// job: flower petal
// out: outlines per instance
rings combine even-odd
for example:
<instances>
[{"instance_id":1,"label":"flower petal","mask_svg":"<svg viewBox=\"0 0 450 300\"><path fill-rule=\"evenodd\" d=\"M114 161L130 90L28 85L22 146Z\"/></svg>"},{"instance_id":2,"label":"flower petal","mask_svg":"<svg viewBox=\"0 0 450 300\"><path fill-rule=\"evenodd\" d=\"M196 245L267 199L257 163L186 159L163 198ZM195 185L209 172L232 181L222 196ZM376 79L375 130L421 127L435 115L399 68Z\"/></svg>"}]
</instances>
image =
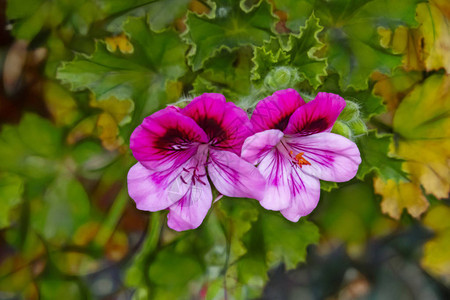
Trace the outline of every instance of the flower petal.
<instances>
[{"instance_id":1,"label":"flower petal","mask_svg":"<svg viewBox=\"0 0 450 300\"><path fill-rule=\"evenodd\" d=\"M350 180L356 175L361 159L359 150L355 143L344 137L336 134L325 132L307 136L296 136L286 137L287 144L293 149L294 153L299 153L304 152L303 157L312 165L302 165L302 171L310 175L326 181L330 181L341 182Z\"/></svg>"},{"instance_id":2,"label":"flower petal","mask_svg":"<svg viewBox=\"0 0 450 300\"><path fill-rule=\"evenodd\" d=\"M285 218L293 222L297 222L300 218L300 217L305 216L311 213L317 205L320 197L320 181L316 178L310 176L304 173L298 168L293 168L289 181L291 189L291 204L288 208L281 210L281 212Z\"/></svg>"},{"instance_id":3,"label":"flower petal","mask_svg":"<svg viewBox=\"0 0 450 300\"><path fill-rule=\"evenodd\" d=\"M291 193L289 183L289 179L292 167L290 160L286 157L285 153L276 147L275 147L265 155L258 166L258 169L266 180L266 187L264 197L260 203L265 209L278 211L289 207L291 203Z\"/></svg>"},{"instance_id":4,"label":"flower petal","mask_svg":"<svg viewBox=\"0 0 450 300\"><path fill-rule=\"evenodd\" d=\"M277 129L273 129L259 132L247 138L244 143L242 147L241 157L254 165L258 164L267 154L270 151L276 146L284 135L284 133Z\"/></svg>"},{"instance_id":5,"label":"flower petal","mask_svg":"<svg viewBox=\"0 0 450 300\"><path fill-rule=\"evenodd\" d=\"M210 93L206 93L193 99L181 112L185 115L195 120L200 127L205 131L212 146L221 149L225 149L233 152L239 155L244 141L247 137L253 134L252 126L245 111L238 107L233 103L227 102L224 96L220 94Z\"/></svg>"},{"instance_id":6,"label":"flower petal","mask_svg":"<svg viewBox=\"0 0 450 300\"><path fill-rule=\"evenodd\" d=\"M136 128L132 134L130 140L130 147L135 158L144 165L149 168L165 168L178 167L184 163L196 153L198 144L208 142L207 137L204 131L190 118L176 111L175 109L169 107L159 111L144 119L143 123Z\"/></svg>"},{"instance_id":7,"label":"flower petal","mask_svg":"<svg viewBox=\"0 0 450 300\"><path fill-rule=\"evenodd\" d=\"M320 92L315 98L315 99L302 106L292 114L289 123L284 131L287 134L293 134L308 135L325 131L329 132L330 131L339 115L346 105L345 100L336 94Z\"/></svg>"},{"instance_id":8,"label":"flower petal","mask_svg":"<svg viewBox=\"0 0 450 300\"><path fill-rule=\"evenodd\" d=\"M292 114L300 107L305 104L304 100L300 96L294 89L287 89L275 92L274 94L258 102L251 118L251 122L255 131L258 132L270 129L278 129L283 131L286 127Z\"/></svg>"},{"instance_id":9,"label":"flower petal","mask_svg":"<svg viewBox=\"0 0 450 300\"><path fill-rule=\"evenodd\" d=\"M138 162L129 170L127 178L128 186L128 192L130 196L136 203L137 208L141 210L152 211L159 211L167 208L180 199L184 193L175 193L169 192L173 190L171 187L177 188L177 183L173 184L175 175L174 173L168 173L156 172L148 169Z\"/></svg>"},{"instance_id":10,"label":"flower petal","mask_svg":"<svg viewBox=\"0 0 450 300\"><path fill-rule=\"evenodd\" d=\"M265 181L257 168L234 153L227 151L210 149L210 162L208 166L208 173L217 190L224 195L231 197L242 197L262 200L264 195Z\"/></svg>"},{"instance_id":11,"label":"flower petal","mask_svg":"<svg viewBox=\"0 0 450 300\"><path fill-rule=\"evenodd\" d=\"M176 203L169 207L168 220L168 226L174 230L179 231L194 229L200 225L206 216L211 206L212 196L211 188L209 183L206 179L204 182L196 182L195 184L191 182L187 191L183 197ZM205 171L203 167L203 172Z\"/></svg>"}]
</instances>

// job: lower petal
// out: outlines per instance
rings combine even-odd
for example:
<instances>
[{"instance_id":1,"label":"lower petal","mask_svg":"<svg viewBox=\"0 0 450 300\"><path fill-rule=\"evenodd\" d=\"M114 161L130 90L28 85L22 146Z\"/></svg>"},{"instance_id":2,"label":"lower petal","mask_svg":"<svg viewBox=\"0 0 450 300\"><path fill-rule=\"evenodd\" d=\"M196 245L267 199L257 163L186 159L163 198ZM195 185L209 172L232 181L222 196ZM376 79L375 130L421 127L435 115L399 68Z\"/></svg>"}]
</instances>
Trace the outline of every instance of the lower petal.
<instances>
[{"instance_id":1,"label":"lower petal","mask_svg":"<svg viewBox=\"0 0 450 300\"><path fill-rule=\"evenodd\" d=\"M201 225L202 222L206 216L211 206L212 196L211 188L209 183L207 180L202 183L201 182L191 183L189 188L183 197L176 203L169 207L168 222L168 226L174 230L179 231L194 229Z\"/></svg>"},{"instance_id":2,"label":"lower petal","mask_svg":"<svg viewBox=\"0 0 450 300\"><path fill-rule=\"evenodd\" d=\"M355 143L344 137L336 134L324 132L308 136L292 137L288 137L286 140L289 146L293 149L295 153L304 153L303 157L311 164L309 165L302 165L302 171L310 175L326 181L344 182L350 180L356 175L361 159L359 150Z\"/></svg>"},{"instance_id":3,"label":"lower petal","mask_svg":"<svg viewBox=\"0 0 450 300\"><path fill-rule=\"evenodd\" d=\"M278 211L287 208L291 202L291 193L289 183L289 178L292 167L290 162L284 154L276 148L275 148L263 158L258 167L258 169L266 180L266 189L263 198L260 203L265 209Z\"/></svg>"},{"instance_id":4,"label":"lower petal","mask_svg":"<svg viewBox=\"0 0 450 300\"><path fill-rule=\"evenodd\" d=\"M128 188L128 192L130 196L136 203L136 207L141 210L152 211L159 211L167 208L177 201L182 197L182 193L171 193L177 181L173 179L174 174L164 174L147 169L140 163L136 163L129 171L127 176Z\"/></svg>"},{"instance_id":5,"label":"lower petal","mask_svg":"<svg viewBox=\"0 0 450 300\"><path fill-rule=\"evenodd\" d=\"M281 210L281 212L285 218L293 222L297 222L300 218L309 214L314 210L318 203L320 196L320 181L316 178L310 176L304 173L297 168L292 171L289 181L291 188L291 204L288 208Z\"/></svg>"},{"instance_id":6,"label":"lower petal","mask_svg":"<svg viewBox=\"0 0 450 300\"><path fill-rule=\"evenodd\" d=\"M234 153L227 151L210 149L210 163L208 167L208 173L217 190L224 195L231 197L240 197L251 198L260 200L264 197L265 181L257 168Z\"/></svg>"}]
</instances>

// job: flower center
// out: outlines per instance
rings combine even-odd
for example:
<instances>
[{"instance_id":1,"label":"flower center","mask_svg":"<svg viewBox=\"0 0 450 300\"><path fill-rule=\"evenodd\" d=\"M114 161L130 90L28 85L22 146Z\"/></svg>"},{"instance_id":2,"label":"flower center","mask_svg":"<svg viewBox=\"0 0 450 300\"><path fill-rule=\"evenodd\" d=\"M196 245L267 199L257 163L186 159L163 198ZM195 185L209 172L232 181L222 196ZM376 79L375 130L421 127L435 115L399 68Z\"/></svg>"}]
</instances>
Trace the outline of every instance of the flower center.
<instances>
[{"instance_id":1,"label":"flower center","mask_svg":"<svg viewBox=\"0 0 450 300\"><path fill-rule=\"evenodd\" d=\"M198 174L200 173L197 167L190 167L188 168L183 168L183 171L187 173L188 174L182 174L180 177L181 181L185 184L188 184L186 179L188 179L190 175L191 176L191 180L194 186L195 185L197 181L198 182L204 185L206 185L205 181L203 180L208 180L204 177L206 177L206 172L203 174ZM188 178L184 178L184 176L188 176L187 177Z\"/></svg>"},{"instance_id":2,"label":"flower center","mask_svg":"<svg viewBox=\"0 0 450 300\"><path fill-rule=\"evenodd\" d=\"M297 154L293 158L293 162L297 164L302 168L303 165L310 165L312 164L303 157L304 152L301 152ZM290 154L292 158L293 155L293 151L291 149Z\"/></svg>"}]
</instances>

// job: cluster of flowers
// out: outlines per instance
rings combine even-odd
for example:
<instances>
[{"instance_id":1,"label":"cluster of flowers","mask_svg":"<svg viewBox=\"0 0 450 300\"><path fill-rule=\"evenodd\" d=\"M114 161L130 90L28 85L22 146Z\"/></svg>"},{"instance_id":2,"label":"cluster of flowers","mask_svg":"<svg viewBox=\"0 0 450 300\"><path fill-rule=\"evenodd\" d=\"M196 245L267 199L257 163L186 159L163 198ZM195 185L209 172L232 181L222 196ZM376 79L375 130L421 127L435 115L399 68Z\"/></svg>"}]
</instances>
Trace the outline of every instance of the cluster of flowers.
<instances>
[{"instance_id":1,"label":"cluster of flowers","mask_svg":"<svg viewBox=\"0 0 450 300\"><path fill-rule=\"evenodd\" d=\"M361 160L357 145L345 137L330 132L337 118L345 106L345 100L337 95L329 93L319 93L314 100L306 103L294 89L280 90L258 102L250 120L245 112L220 94L208 93L195 98L184 108L170 106L147 117L134 131L130 140L130 147L134 156L138 161L128 172L128 190L138 209L150 211L168 210L168 227L178 231L196 228L201 224L212 204L210 180L221 194L231 197L256 198L264 208L281 212L288 220L295 222L312 211L318 203L320 194L320 180L342 182L354 178Z\"/></svg>"}]
</instances>

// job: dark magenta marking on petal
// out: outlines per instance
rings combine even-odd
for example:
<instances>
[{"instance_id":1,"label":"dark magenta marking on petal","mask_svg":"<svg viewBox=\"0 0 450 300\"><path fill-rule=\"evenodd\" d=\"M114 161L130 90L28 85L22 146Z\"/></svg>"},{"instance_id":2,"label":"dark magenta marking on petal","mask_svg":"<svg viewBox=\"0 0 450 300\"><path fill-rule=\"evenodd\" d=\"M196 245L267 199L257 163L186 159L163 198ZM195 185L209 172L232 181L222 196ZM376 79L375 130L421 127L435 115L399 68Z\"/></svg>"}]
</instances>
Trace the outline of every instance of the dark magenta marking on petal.
<instances>
[{"instance_id":1,"label":"dark magenta marking on petal","mask_svg":"<svg viewBox=\"0 0 450 300\"><path fill-rule=\"evenodd\" d=\"M301 135L308 135L321 132L324 131L330 126L326 118L320 118L318 119L313 121L305 124L303 128L297 128Z\"/></svg>"},{"instance_id":2,"label":"dark magenta marking on petal","mask_svg":"<svg viewBox=\"0 0 450 300\"><path fill-rule=\"evenodd\" d=\"M228 135L226 130L222 127L216 119L204 116L204 117L196 120L198 125L203 129L212 143L213 145L219 143L220 143L228 139Z\"/></svg>"}]
</instances>

